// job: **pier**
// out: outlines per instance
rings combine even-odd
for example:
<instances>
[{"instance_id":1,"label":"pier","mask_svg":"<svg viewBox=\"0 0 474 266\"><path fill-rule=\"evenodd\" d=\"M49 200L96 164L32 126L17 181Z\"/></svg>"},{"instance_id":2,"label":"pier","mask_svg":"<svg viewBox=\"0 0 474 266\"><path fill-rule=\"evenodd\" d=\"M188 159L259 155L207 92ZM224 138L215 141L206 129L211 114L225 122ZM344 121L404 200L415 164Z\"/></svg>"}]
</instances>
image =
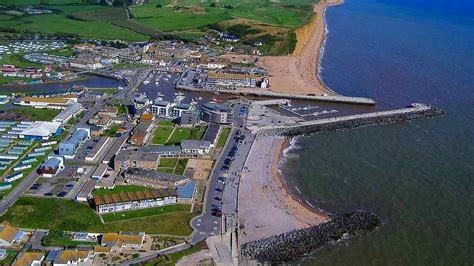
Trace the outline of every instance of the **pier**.
<instances>
[{"instance_id":1,"label":"pier","mask_svg":"<svg viewBox=\"0 0 474 266\"><path fill-rule=\"evenodd\" d=\"M330 131L379 124L386 124L416 119L432 117L445 114L443 110L424 104L415 103L406 108L397 109L393 110L376 112L329 118L316 120L297 122L291 124L266 126L251 129L259 136L279 136L290 137L319 132Z\"/></svg>"},{"instance_id":2,"label":"pier","mask_svg":"<svg viewBox=\"0 0 474 266\"><path fill-rule=\"evenodd\" d=\"M306 100L322 102L335 103L347 104L360 105L367 105L372 106L376 104L375 100L370 98L362 97L353 97L338 95L330 95L324 96L296 94L291 94L279 93L258 88L250 89L235 89L237 90L222 89L218 90L214 89L205 89L188 86L177 85L176 88L177 89L200 92L229 94L241 96L260 97L301 100Z\"/></svg>"}]
</instances>

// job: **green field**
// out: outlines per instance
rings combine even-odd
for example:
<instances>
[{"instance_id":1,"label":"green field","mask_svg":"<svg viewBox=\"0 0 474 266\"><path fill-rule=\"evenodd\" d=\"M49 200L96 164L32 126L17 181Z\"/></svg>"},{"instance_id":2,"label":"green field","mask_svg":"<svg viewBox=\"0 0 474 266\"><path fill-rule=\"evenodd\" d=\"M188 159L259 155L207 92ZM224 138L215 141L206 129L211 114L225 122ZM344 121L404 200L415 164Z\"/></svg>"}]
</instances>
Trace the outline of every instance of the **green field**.
<instances>
[{"instance_id":1,"label":"green field","mask_svg":"<svg viewBox=\"0 0 474 266\"><path fill-rule=\"evenodd\" d=\"M159 257L144 264L145 266L166 265L176 265L176 264L180 259L184 257L208 248L205 242L204 241L195 245L190 248L176 253L171 253L173 254L159 256ZM201 264L204 265L208 265L206 264Z\"/></svg>"},{"instance_id":2,"label":"green field","mask_svg":"<svg viewBox=\"0 0 474 266\"><path fill-rule=\"evenodd\" d=\"M175 167L178 160L177 158L161 158L159 163L159 167L170 167L174 168Z\"/></svg>"},{"instance_id":3,"label":"green field","mask_svg":"<svg viewBox=\"0 0 474 266\"><path fill-rule=\"evenodd\" d=\"M166 33L187 40L193 40L215 30L231 32L240 36L243 43L250 43L261 40L264 44L260 49L269 54L281 54L291 52L294 46L294 35L292 31L308 22L312 13L312 5L318 0L223 0L219 1L203 0L152 0L147 4L130 6L131 19L128 19L124 9L91 4L87 4L80 0L5 0L1 4L10 5L24 5L47 4L54 14L12 16L8 14L0 15L0 28L21 32L62 33L75 34L81 37L104 39L118 39L134 41L143 41L156 36L162 36ZM238 26L246 24L247 30L243 31Z\"/></svg>"},{"instance_id":4,"label":"green field","mask_svg":"<svg viewBox=\"0 0 474 266\"><path fill-rule=\"evenodd\" d=\"M122 221L111 222L103 224L100 219L99 215L91 208L88 205L72 201L60 199L42 198L33 198L23 197L18 200L0 219L9 221L12 225L24 228L38 228L63 231L114 232L124 231L133 232L144 232L152 234L169 234L183 236L189 235L192 231L189 225L190 219L198 214L187 212L176 212Z\"/></svg>"},{"instance_id":5,"label":"green field","mask_svg":"<svg viewBox=\"0 0 474 266\"><path fill-rule=\"evenodd\" d=\"M18 253L18 251L14 250L6 250L7 254L7 256L2 260L0 260L0 264L3 265L11 265Z\"/></svg>"},{"instance_id":6,"label":"green field","mask_svg":"<svg viewBox=\"0 0 474 266\"><path fill-rule=\"evenodd\" d=\"M206 127L204 126L198 126L193 128L181 127L176 127L173 133L165 145L171 146L175 145L179 145L183 139L200 140L203 136L205 132Z\"/></svg>"},{"instance_id":7,"label":"green field","mask_svg":"<svg viewBox=\"0 0 474 266\"><path fill-rule=\"evenodd\" d=\"M169 137L172 133L173 131L173 127L168 127L158 126L155 131L153 135L152 141L152 144L158 144L162 145L165 144Z\"/></svg>"},{"instance_id":8,"label":"green field","mask_svg":"<svg viewBox=\"0 0 474 266\"><path fill-rule=\"evenodd\" d=\"M10 112L18 114L20 114L26 117L31 121L51 121L56 115L60 113L60 110L52 109L41 109L27 106L24 106L16 108L9 110L5 112Z\"/></svg>"},{"instance_id":9,"label":"green field","mask_svg":"<svg viewBox=\"0 0 474 266\"><path fill-rule=\"evenodd\" d=\"M231 130L230 128L222 128L217 142L216 147L220 148L224 147L225 144L227 140Z\"/></svg>"},{"instance_id":10,"label":"green field","mask_svg":"<svg viewBox=\"0 0 474 266\"><path fill-rule=\"evenodd\" d=\"M149 190L151 189L144 186L134 185L118 185L111 189L94 189L92 193L93 196L109 195L113 194L117 194L121 192L132 192Z\"/></svg>"},{"instance_id":11,"label":"green field","mask_svg":"<svg viewBox=\"0 0 474 266\"><path fill-rule=\"evenodd\" d=\"M117 213L103 214L102 217L106 223L126 220L152 216L157 216L170 213L177 212L190 212L190 205L180 204L176 205L170 205L161 207L142 209L138 210L128 211Z\"/></svg>"}]
</instances>

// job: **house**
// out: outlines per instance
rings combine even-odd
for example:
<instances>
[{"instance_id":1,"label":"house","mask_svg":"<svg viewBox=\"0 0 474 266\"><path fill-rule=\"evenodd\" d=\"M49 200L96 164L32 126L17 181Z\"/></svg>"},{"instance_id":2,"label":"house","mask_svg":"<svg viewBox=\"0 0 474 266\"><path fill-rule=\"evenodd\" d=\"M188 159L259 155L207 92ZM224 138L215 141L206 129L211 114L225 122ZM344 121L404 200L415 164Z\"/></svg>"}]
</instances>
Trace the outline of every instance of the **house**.
<instances>
[{"instance_id":1,"label":"house","mask_svg":"<svg viewBox=\"0 0 474 266\"><path fill-rule=\"evenodd\" d=\"M3 221L0 225L0 246L4 247L8 247L20 242L24 235L24 232L19 230L13 226L9 225L8 221Z\"/></svg>"},{"instance_id":2,"label":"house","mask_svg":"<svg viewBox=\"0 0 474 266\"><path fill-rule=\"evenodd\" d=\"M62 266L83 265L92 265L92 254L90 251L74 250L60 250L55 259L53 262L53 266Z\"/></svg>"},{"instance_id":3,"label":"house","mask_svg":"<svg viewBox=\"0 0 474 266\"><path fill-rule=\"evenodd\" d=\"M234 43L239 41L241 39L235 35L228 33L222 32L219 34L219 38L223 41L229 42L233 42Z\"/></svg>"},{"instance_id":4,"label":"house","mask_svg":"<svg viewBox=\"0 0 474 266\"><path fill-rule=\"evenodd\" d=\"M52 177L56 175L60 170L64 169L64 160L62 156L49 156L47 160L39 167L38 172L38 173L44 177Z\"/></svg>"},{"instance_id":5,"label":"house","mask_svg":"<svg viewBox=\"0 0 474 266\"><path fill-rule=\"evenodd\" d=\"M202 55L199 61L199 66L204 68L211 69L221 69L226 67L230 64L230 60L222 58L218 58L210 57L206 55Z\"/></svg>"},{"instance_id":6,"label":"house","mask_svg":"<svg viewBox=\"0 0 474 266\"><path fill-rule=\"evenodd\" d=\"M138 168L155 170L158 166L160 157L160 155L155 153L146 153L138 151L128 150L120 150L115 157L114 164L114 170L118 171L123 170L129 168L138 167Z\"/></svg>"},{"instance_id":7,"label":"house","mask_svg":"<svg viewBox=\"0 0 474 266\"><path fill-rule=\"evenodd\" d=\"M150 136L150 134L153 128L153 123L150 121L140 121L137 125L133 130L132 135L130 139L131 144L137 146L141 146L145 145Z\"/></svg>"},{"instance_id":8,"label":"house","mask_svg":"<svg viewBox=\"0 0 474 266\"><path fill-rule=\"evenodd\" d=\"M171 103L169 101L155 100L155 101L151 106L151 112L156 115L162 117L168 117L169 115L169 111L171 107Z\"/></svg>"},{"instance_id":9,"label":"house","mask_svg":"<svg viewBox=\"0 0 474 266\"><path fill-rule=\"evenodd\" d=\"M41 252L21 252L12 263L13 266L39 266L41 265L45 258L43 253Z\"/></svg>"},{"instance_id":10,"label":"house","mask_svg":"<svg viewBox=\"0 0 474 266\"><path fill-rule=\"evenodd\" d=\"M118 249L116 250L120 251L124 248L133 249L138 249L142 248L145 237L144 233L135 234L115 233L106 233L102 235L101 242L102 247L109 248L109 250Z\"/></svg>"},{"instance_id":11,"label":"house","mask_svg":"<svg viewBox=\"0 0 474 266\"><path fill-rule=\"evenodd\" d=\"M165 189L156 189L143 191L127 192L129 193L122 192L117 194L94 196L92 203L95 209L99 214L106 213L118 212L122 211L155 207L166 205L175 204L177 201L177 194L175 190L170 188Z\"/></svg>"}]
</instances>

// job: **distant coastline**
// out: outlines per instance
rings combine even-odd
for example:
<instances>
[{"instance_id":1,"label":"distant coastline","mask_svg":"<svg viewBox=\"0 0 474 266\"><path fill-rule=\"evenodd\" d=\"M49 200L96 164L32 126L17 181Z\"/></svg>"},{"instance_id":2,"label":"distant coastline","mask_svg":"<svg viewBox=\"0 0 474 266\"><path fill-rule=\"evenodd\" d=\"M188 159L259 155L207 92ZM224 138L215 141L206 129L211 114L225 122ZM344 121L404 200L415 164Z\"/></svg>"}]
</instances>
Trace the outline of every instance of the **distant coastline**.
<instances>
[{"instance_id":1,"label":"distant coastline","mask_svg":"<svg viewBox=\"0 0 474 266\"><path fill-rule=\"evenodd\" d=\"M276 92L296 94L333 95L337 95L337 93L324 84L320 77L320 65L321 57L324 53L324 46L328 29L325 20L325 11L327 7L342 4L343 0L326 0L318 3L314 5L314 18L306 25L296 32L298 41L296 49L292 55L282 56L267 56L261 57L260 65L268 70L270 74L270 85L269 89Z\"/></svg>"}]
</instances>

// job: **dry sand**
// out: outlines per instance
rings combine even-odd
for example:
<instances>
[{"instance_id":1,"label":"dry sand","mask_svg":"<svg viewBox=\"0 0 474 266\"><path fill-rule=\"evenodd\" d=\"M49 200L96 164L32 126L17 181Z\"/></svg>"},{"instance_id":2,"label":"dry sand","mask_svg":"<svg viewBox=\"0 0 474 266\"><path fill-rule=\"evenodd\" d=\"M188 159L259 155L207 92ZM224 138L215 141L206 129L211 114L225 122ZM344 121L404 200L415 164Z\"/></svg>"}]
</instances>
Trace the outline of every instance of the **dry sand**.
<instances>
[{"instance_id":1,"label":"dry sand","mask_svg":"<svg viewBox=\"0 0 474 266\"><path fill-rule=\"evenodd\" d=\"M323 14L326 7L340 4L343 0L323 0L314 6L315 13L311 22L296 31L298 41L295 51L292 55L284 56L266 56L260 58L260 65L269 70L270 76L270 85L269 90L282 93L307 94L323 95L321 94L335 95L336 93L327 87L319 78L318 69L321 45L323 44L325 32L325 23Z\"/></svg>"},{"instance_id":2,"label":"dry sand","mask_svg":"<svg viewBox=\"0 0 474 266\"><path fill-rule=\"evenodd\" d=\"M327 221L328 217L323 214L308 209L302 205L289 194L283 184L278 171L278 165L282 151L285 146L285 142L283 139L269 138L263 138L255 141L247 160L239 189L239 216L242 229L241 232L241 243L247 242L314 225Z\"/></svg>"}]
</instances>

